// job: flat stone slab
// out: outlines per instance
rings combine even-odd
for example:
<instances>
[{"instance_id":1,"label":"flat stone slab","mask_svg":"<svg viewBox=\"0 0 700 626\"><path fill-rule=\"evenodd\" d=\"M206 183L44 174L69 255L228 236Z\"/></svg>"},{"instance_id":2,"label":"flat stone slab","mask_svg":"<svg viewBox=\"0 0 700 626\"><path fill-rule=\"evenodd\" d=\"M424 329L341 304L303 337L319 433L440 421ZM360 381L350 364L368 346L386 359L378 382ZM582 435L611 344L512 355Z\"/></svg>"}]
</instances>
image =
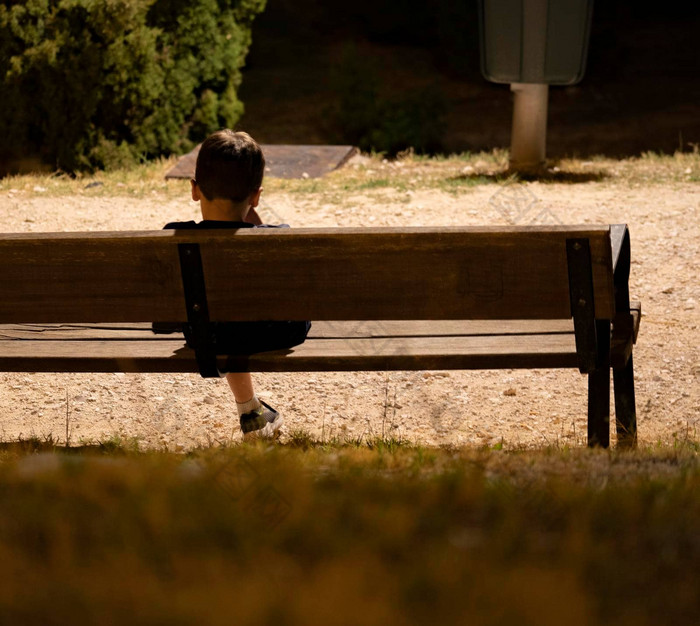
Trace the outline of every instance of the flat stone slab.
<instances>
[{"instance_id":1,"label":"flat stone slab","mask_svg":"<svg viewBox=\"0 0 700 626\"><path fill-rule=\"evenodd\" d=\"M261 145L266 161L266 176L281 178L318 178L343 166L359 150L355 147L344 145ZM198 146L190 152L179 159L177 163L166 175L165 179L189 179L194 177L196 160L200 147Z\"/></svg>"}]
</instances>

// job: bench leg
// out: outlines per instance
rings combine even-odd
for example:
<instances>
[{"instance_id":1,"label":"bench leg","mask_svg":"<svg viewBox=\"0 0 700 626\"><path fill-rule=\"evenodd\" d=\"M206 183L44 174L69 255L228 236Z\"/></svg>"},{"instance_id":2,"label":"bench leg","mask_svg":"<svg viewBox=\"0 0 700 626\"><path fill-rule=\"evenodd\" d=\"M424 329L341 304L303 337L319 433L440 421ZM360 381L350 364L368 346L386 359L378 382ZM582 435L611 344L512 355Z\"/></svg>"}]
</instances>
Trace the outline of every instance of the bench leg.
<instances>
[{"instance_id":1,"label":"bench leg","mask_svg":"<svg viewBox=\"0 0 700 626\"><path fill-rule=\"evenodd\" d=\"M637 444L637 427L635 393L634 386L633 359L631 354L626 365L623 369L613 369L617 443L619 448L635 448Z\"/></svg>"},{"instance_id":2,"label":"bench leg","mask_svg":"<svg viewBox=\"0 0 700 626\"><path fill-rule=\"evenodd\" d=\"M610 321L596 321L596 332L598 339L598 356L596 368L588 373L588 447L600 446L608 449L610 437Z\"/></svg>"}]
</instances>

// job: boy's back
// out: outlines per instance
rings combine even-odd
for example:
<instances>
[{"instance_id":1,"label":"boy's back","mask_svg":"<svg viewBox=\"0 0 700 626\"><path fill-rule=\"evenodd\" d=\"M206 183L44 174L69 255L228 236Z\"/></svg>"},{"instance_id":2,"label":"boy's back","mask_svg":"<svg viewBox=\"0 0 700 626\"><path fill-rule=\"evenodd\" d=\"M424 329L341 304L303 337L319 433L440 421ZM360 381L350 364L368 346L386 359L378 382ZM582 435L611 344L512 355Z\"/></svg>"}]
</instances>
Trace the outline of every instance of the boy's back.
<instances>
[{"instance_id":1,"label":"boy's back","mask_svg":"<svg viewBox=\"0 0 700 626\"><path fill-rule=\"evenodd\" d=\"M170 222L164 227L170 229L230 229L264 227L256 211L262 191L265 159L259 146L248 134L225 129L213 134L204 141L198 154L195 177L191 182L192 199L200 204L203 221ZM304 342L311 325L309 321L252 321L241 322L212 323L208 333L217 354L249 354L270 350L287 349ZM254 393L250 373L227 373L226 378L236 398L243 433L259 432L266 436L277 434L282 420L277 411L258 400ZM188 345L192 345L194 335L190 326L186 324L182 327ZM275 297L270 293L261 293L260 306L264 310L266 300ZM241 269L232 267L231 273Z\"/></svg>"}]
</instances>

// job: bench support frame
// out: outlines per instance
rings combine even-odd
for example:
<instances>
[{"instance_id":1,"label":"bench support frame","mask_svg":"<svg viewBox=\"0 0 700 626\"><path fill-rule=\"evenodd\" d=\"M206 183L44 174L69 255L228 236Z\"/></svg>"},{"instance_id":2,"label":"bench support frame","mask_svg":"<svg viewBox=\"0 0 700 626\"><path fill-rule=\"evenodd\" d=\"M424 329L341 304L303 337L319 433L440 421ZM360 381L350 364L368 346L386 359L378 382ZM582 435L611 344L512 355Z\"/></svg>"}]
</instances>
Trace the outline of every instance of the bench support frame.
<instances>
[{"instance_id":1,"label":"bench support frame","mask_svg":"<svg viewBox=\"0 0 700 626\"><path fill-rule=\"evenodd\" d=\"M613 343L622 345L622 352L620 356L620 363L615 363L613 371L617 439L619 448L634 448L637 444L637 423L632 348L635 338L635 326L630 313L629 280L631 261L631 253L629 232L627 228L613 227L613 236L621 236L614 247L617 258L614 258L614 280L616 316L613 322Z\"/></svg>"},{"instance_id":2,"label":"bench support frame","mask_svg":"<svg viewBox=\"0 0 700 626\"><path fill-rule=\"evenodd\" d=\"M596 320L595 314L594 290L590 246L588 240L571 238L566 241L569 279L570 298L580 372L588 375L588 445L592 447L596 446L609 447L610 415L610 369L611 325L609 320Z\"/></svg>"},{"instance_id":3,"label":"bench support frame","mask_svg":"<svg viewBox=\"0 0 700 626\"><path fill-rule=\"evenodd\" d=\"M204 378L221 377L217 366L216 353L211 335L209 313L203 267L199 244L178 244L178 250L188 318L189 336L189 342L194 350L200 373Z\"/></svg>"},{"instance_id":4,"label":"bench support frame","mask_svg":"<svg viewBox=\"0 0 700 626\"><path fill-rule=\"evenodd\" d=\"M623 448L634 448L637 443L637 428L632 346L635 339L634 324L630 310L629 285L630 264L631 260L629 233L625 227L613 231L614 243L614 281L616 314L614 320L596 319L590 247L587 239L567 239L567 254L571 308L574 325L580 372L588 374L588 446L610 447L610 398L611 368L612 372L615 405L615 414L618 445Z\"/></svg>"}]
</instances>

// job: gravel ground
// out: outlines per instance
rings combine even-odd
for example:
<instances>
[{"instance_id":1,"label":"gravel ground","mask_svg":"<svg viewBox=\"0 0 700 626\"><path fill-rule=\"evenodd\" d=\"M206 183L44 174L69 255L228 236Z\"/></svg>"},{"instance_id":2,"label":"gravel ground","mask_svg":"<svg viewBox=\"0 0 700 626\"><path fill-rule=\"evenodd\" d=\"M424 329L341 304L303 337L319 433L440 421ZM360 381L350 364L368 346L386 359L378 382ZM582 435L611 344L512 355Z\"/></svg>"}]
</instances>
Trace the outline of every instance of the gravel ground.
<instances>
[{"instance_id":1,"label":"gravel ground","mask_svg":"<svg viewBox=\"0 0 700 626\"><path fill-rule=\"evenodd\" d=\"M293 226L495 225L511 223L560 222L566 224L629 223L631 232L632 256L631 297L641 301L644 315L635 355L640 443L651 444L698 437L700 417L700 352L698 345L700 314L700 289L695 272L700 265L700 186L695 182L654 182L638 186L613 178L595 182L479 184L453 192L435 189L408 192L389 187L348 192L340 203L328 201L328 195L287 191L266 193L262 212L272 222L277 216ZM274 374L254 374L258 395L285 413L286 425L282 441L294 430L303 430L318 438L392 436L428 445L502 445L506 448L585 444L586 426L586 378L574 370L503 371ZM235 406L225 381L204 380L195 375L65 374L0 373L0 435L4 442L27 437L50 438L75 445L112 439L135 440L143 447L177 450L240 441ZM136 198L128 195L58 194L42 186L26 189L0 188L0 231L9 232L158 229L168 220L197 218L197 205L188 201L187 182L174 181L167 192L155 191ZM360 157L348 166L365 170L376 162Z\"/></svg>"}]
</instances>

